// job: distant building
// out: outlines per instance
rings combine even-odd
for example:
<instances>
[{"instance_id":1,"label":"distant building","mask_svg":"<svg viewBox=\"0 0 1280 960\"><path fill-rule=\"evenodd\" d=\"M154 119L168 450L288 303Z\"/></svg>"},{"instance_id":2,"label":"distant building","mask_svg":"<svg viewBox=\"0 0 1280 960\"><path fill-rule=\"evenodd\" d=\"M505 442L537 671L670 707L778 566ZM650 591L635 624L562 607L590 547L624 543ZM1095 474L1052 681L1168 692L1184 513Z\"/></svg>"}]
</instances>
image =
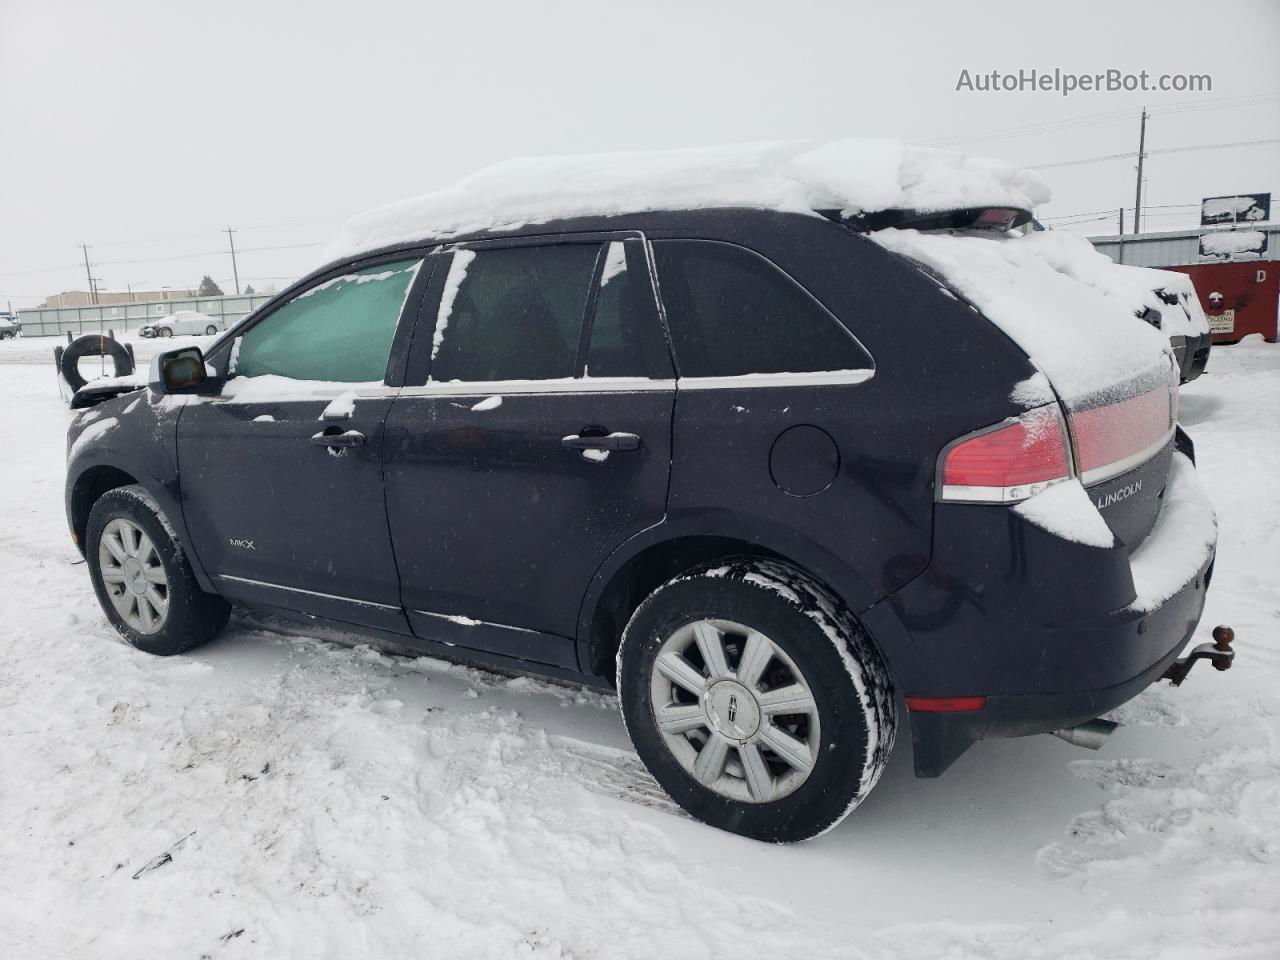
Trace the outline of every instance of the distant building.
<instances>
[{"instance_id":1,"label":"distant building","mask_svg":"<svg viewBox=\"0 0 1280 960\"><path fill-rule=\"evenodd\" d=\"M94 293L79 290L67 291L49 296L42 306L49 308L60 308L115 305L133 303L190 299L197 292L193 289L175 289L165 288L160 290L135 289L129 290L99 290L96 294L96 303Z\"/></svg>"}]
</instances>

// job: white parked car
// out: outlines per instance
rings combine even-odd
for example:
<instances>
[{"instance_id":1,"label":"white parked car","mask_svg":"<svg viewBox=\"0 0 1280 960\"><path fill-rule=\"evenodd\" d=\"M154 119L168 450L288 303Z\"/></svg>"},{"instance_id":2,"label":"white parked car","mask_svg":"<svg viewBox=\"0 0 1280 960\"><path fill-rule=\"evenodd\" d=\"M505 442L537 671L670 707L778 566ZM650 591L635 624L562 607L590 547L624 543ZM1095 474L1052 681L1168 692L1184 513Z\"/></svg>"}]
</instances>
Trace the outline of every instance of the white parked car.
<instances>
[{"instance_id":1,"label":"white parked car","mask_svg":"<svg viewBox=\"0 0 1280 960\"><path fill-rule=\"evenodd\" d=\"M219 318L194 311L180 311L144 325L137 330L142 337L171 337L175 335L215 335L225 329Z\"/></svg>"}]
</instances>

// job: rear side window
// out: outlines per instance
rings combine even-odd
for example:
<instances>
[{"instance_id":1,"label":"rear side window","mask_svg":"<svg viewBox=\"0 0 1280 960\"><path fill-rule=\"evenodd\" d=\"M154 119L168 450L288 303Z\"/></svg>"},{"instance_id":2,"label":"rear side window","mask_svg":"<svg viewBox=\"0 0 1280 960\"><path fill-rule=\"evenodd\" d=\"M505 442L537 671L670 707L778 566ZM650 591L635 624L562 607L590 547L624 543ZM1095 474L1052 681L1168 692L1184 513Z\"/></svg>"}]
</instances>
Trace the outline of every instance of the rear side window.
<instances>
[{"instance_id":1,"label":"rear side window","mask_svg":"<svg viewBox=\"0 0 1280 960\"><path fill-rule=\"evenodd\" d=\"M455 251L440 302L434 334L430 380L437 381L541 380L573 377L587 299L600 249L600 244L563 244L555 245Z\"/></svg>"},{"instance_id":2,"label":"rear side window","mask_svg":"<svg viewBox=\"0 0 1280 960\"><path fill-rule=\"evenodd\" d=\"M838 321L794 281L766 259L740 246L712 241L665 240L653 243L660 288L681 377L719 377L756 374L858 370L871 368L870 357Z\"/></svg>"},{"instance_id":3,"label":"rear side window","mask_svg":"<svg viewBox=\"0 0 1280 960\"><path fill-rule=\"evenodd\" d=\"M669 353L657 316L652 289L642 241L610 241L603 248L585 372L588 377L636 377L666 380L674 376Z\"/></svg>"},{"instance_id":4,"label":"rear side window","mask_svg":"<svg viewBox=\"0 0 1280 960\"><path fill-rule=\"evenodd\" d=\"M276 375L303 380L354 382L383 381L397 324L421 260L412 260L379 265L331 279L297 295L244 333L237 349L234 373L244 376Z\"/></svg>"}]
</instances>

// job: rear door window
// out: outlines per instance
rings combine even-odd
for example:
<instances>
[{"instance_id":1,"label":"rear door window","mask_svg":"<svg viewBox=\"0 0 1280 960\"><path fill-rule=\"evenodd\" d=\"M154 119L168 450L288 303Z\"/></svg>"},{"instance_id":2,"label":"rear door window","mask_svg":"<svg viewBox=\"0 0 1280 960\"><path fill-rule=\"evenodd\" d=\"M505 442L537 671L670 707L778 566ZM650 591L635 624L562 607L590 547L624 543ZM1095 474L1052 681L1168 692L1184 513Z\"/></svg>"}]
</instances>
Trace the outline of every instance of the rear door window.
<instances>
[{"instance_id":1,"label":"rear door window","mask_svg":"<svg viewBox=\"0 0 1280 960\"><path fill-rule=\"evenodd\" d=\"M236 350L234 373L241 376L276 375L301 380L368 383L384 379L397 324L421 261L416 259L378 265L330 279L300 293L243 333Z\"/></svg>"},{"instance_id":2,"label":"rear door window","mask_svg":"<svg viewBox=\"0 0 1280 960\"><path fill-rule=\"evenodd\" d=\"M764 257L742 247L716 241L666 240L653 242L661 296L681 377L723 377L756 374L806 373L871 369L871 358L839 321L792 279Z\"/></svg>"},{"instance_id":3,"label":"rear door window","mask_svg":"<svg viewBox=\"0 0 1280 960\"><path fill-rule=\"evenodd\" d=\"M550 245L454 251L438 310L433 339L430 378L432 382L570 379L575 373L583 320L600 247L599 243Z\"/></svg>"},{"instance_id":4,"label":"rear door window","mask_svg":"<svg viewBox=\"0 0 1280 960\"><path fill-rule=\"evenodd\" d=\"M658 319L642 240L610 241L603 248L584 375L595 378L634 377L669 380L674 374L668 349Z\"/></svg>"}]
</instances>

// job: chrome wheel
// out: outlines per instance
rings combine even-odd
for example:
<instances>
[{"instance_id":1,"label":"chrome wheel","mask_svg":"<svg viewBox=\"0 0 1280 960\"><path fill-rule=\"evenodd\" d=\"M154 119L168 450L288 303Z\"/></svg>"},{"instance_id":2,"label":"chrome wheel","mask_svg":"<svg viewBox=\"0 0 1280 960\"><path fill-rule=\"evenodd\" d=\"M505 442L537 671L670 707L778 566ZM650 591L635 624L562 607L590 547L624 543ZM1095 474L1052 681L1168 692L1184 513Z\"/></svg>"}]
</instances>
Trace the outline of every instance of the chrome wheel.
<instances>
[{"instance_id":1,"label":"chrome wheel","mask_svg":"<svg viewBox=\"0 0 1280 960\"><path fill-rule=\"evenodd\" d=\"M805 782L817 761L820 739L819 715L811 688L794 661L768 637L749 627L727 620L700 620L680 628L661 644L651 676L650 697L654 719L666 747L688 773L713 792L737 801L760 803L775 801L795 791Z\"/></svg>"},{"instance_id":2,"label":"chrome wheel","mask_svg":"<svg viewBox=\"0 0 1280 960\"><path fill-rule=\"evenodd\" d=\"M120 616L132 629L142 634L154 634L163 627L168 613L169 581L154 543L140 527L128 519L117 517L107 523L101 534L98 551L99 571L112 604Z\"/></svg>"}]
</instances>

